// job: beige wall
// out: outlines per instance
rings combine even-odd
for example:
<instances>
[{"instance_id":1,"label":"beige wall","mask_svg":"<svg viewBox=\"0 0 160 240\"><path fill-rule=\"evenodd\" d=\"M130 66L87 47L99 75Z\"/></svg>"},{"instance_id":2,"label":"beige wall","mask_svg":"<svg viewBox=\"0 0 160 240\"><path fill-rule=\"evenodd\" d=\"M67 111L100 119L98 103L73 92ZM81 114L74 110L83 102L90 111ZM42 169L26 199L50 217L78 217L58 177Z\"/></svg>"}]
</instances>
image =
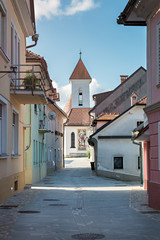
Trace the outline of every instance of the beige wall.
<instances>
[{"instance_id":1,"label":"beige wall","mask_svg":"<svg viewBox=\"0 0 160 240\"><path fill-rule=\"evenodd\" d=\"M17 193L17 191L14 191L14 187L15 181L18 181L18 191L23 189L24 185L24 178L23 147L24 139L23 127L23 123L24 119L23 118L25 110L25 105L21 105L15 100L14 96L10 96L10 74L7 75L0 79L0 96L4 97L8 103L8 124L7 122L8 128L8 152L7 150L8 157L4 159L0 158L0 203L15 193ZM0 51L0 71L10 70L10 66L11 50L11 23L13 24L20 39L20 58L21 64L25 64L25 46L26 44L24 34L16 15L14 8L10 0L5 0L4 3L6 7L7 11L7 47L6 58ZM12 158L11 154L12 152L12 109L15 108L19 113L19 157ZM0 73L0 77L3 75ZM8 61L7 59L8 56ZM13 191L12 189L13 186Z\"/></svg>"}]
</instances>

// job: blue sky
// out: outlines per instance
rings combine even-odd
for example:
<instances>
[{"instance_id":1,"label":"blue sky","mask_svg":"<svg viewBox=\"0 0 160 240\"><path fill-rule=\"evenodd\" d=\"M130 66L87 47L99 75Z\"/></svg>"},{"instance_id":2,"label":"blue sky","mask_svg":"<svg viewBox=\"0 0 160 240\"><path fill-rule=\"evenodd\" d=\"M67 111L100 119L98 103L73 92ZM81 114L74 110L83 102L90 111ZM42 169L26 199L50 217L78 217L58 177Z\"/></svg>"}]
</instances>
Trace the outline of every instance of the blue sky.
<instances>
[{"instance_id":1,"label":"blue sky","mask_svg":"<svg viewBox=\"0 0 160 240\"><path fill-rule=\"evenodd\" d=\"M29 50L31 50L45 58L48 65L48 69L51 79L55 81L55 86L58 87L61 97L61 102L58 104L63 108L64 105L70 93L69 82L69 78L73 70L79 59L80 48L82 52L82 59L93 79L91 94L114 89L118 85L120 84L120 75L130 75L141 66L146 67L146 31L145 27L126 27L117 24L116 20L127 4L128 0L35 0L37 33L39 34L39 40L37 46Z\"/></svg>"}]
</instances>

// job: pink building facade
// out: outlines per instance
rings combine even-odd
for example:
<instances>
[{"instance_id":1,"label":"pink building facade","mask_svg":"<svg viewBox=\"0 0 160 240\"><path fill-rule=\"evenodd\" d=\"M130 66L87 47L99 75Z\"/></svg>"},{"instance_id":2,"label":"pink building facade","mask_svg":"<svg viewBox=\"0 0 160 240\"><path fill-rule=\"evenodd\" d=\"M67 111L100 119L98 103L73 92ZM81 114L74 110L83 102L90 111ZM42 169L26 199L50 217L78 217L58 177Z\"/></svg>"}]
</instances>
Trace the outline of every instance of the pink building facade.
<instances>
[{"instance_id":1,"label":"pink building facade","mask_svg":"<svg viewBox=\"0 0 160 240\"><path fill-rule=\"evenodd\" d=\"M118 23L130 26L147 26L147 106L144 110L148 118L148 129L149 135L147 139L146 135L147 135L144 131L139 139L145 136L143 140L144 150L144 186L147 187L149 200L149 206L156 209L160 209L160 1L154 0L139 0L141 1L135 0L129 2L121 15L119 16Z\"/></svg>"}]
</instances>

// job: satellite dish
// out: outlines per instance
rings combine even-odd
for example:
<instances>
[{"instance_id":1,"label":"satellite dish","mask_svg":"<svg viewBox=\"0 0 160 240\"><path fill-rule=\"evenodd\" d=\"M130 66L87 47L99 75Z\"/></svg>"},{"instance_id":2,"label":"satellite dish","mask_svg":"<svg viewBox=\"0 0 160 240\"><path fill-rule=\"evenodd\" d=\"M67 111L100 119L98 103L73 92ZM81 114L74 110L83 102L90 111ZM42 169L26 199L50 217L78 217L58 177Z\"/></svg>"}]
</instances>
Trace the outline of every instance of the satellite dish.
<instances>
[{"instance_id":1,"label":"satellite dish","mask_svg":"<svg viewBox=\"0 0 160 240\"><path fill-rule=\"evenodd\" d=\"M52 111L50 113L49 111L48 118L51 120L55 120L56 118L56 113Z\"/></svg>"}]
</instances>

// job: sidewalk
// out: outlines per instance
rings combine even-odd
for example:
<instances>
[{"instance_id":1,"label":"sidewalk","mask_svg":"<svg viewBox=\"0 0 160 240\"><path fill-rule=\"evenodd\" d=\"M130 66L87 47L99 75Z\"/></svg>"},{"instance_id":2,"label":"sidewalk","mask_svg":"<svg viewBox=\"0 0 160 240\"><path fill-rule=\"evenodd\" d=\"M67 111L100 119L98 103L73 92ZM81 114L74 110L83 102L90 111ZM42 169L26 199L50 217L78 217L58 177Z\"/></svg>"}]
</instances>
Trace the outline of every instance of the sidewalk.
<instances>
[{"instance_id":1,"label":"sidewalk","mask_svg":"<svg viewBox=\"0 0 160 240\"><path fill-rule=\"evenodd\" d=\"M10 232L12 232L9 239L17 240L22 239L21 236L15 238L20 231L27 231L26 234L32 233L28 238L24 235L24 239L42 239L46 240L50 239L60 239L71 240L66 234L77 232L77 228L82 233L90 230L102 233L106 236L105 240L112 239L118 240L113 236L114 232L114 224L117 228L115 229L121 228L120 224L124 221L124 226L127 221L128 216L131 216L128 228L132 227L132 222L138 220L136 232L140 228L140 224L142 220L142 232L144 235L144 220L146 223L146 230L150 231L149 224L151 224L151 231L153 226L160 223L160 213L157 211L147 206L147 192L139 188L135 189L135 184L133 184L133 190L126 190L131 183L122 182L111 179L102 178L95 175L95 173L88 168L89 164L87 161L87 168L82 159L76 163L73 159L68 159L67 162L66 168L54 174L55 175L44 178L40 183L34 185L34 189L26 189L11 198L2 204L0 206L8 206L6 207L0 207L0 240L6 240ZM42 212L39 215L31 214L24 215L17 212L24 210L38 210ZM41 227L43 221L47 226L49 235L43 235L45 228ZM131 233L131 238L122 237L117 239L150 239L148 238L132 238L135 233ZM46 204L45 199L49 199L53 201L61 201L51 204ZM34 219L36 219L38 225L34 225ZM58 235L53 238L52 237L53 232ZM149 238L152 239L159 239L159 234L156 238ZM107 189L111 189L114 188L113 192ZM116 203L120 204L119 209ZM46 224L44 219L48 219ZM31 219L31 223L27 222ZM72 225L72 229L68 226ZM22 226L23 230L19 230ZM58 205L63 206L58 208ZM136 212L140 213L137 216ZM111 219L116 222L111 222Z\"/></svg>"}]
</instances>

